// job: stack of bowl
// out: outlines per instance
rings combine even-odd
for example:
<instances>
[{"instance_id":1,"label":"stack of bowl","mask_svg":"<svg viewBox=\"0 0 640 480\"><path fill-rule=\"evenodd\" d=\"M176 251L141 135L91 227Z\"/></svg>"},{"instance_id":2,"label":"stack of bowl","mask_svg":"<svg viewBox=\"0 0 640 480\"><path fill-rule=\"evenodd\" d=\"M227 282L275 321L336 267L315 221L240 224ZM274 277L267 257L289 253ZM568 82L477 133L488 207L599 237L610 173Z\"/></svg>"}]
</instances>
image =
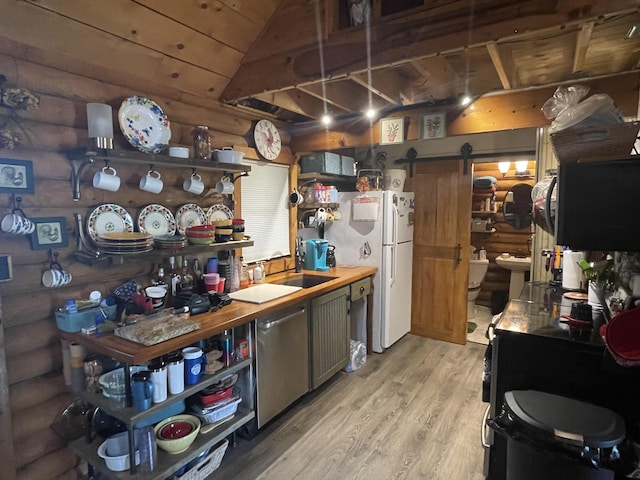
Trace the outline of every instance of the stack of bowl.
<instances>
[{"instance_id":1,"label":"stack of bowl","mask_svg":"<svg viewBox=\"0 0 640 480\"><path fill-rule=\"evenodd\" d=\"M231 240L233 231L232 228L232 219L226 219L224 220L216 220L212 222L215 227L215 242L226 242Z\"/></svg>"},{"instance_id":2,"label":"stack of bowl","mask_svg":"<svg viewBox=\"0 0 640 480\"><path fill-rule=\"evenodd\" d=\"M234 218L232 221L232 230L233 240L240 241L244 239L245 222L244 219Z\"/></svg>"},{"instance_id":3,"label":"stack of bowl","mask_svg":"<svg viewBox=\"0 0 640 480\"><path fill-rule=\"evenodd\" d=\"M212 225L198 225L186 228L185 234L189 242L196 245L208 245L213 243L216 233L216 227Z\"/></svg>"},{"instance_id":4,"label":"stack of bowl","mask_svg":"<svg viewBox=\"0 0 640 480\"><path fill-rule=\"evenodd\" d=\"M154 428L157 445L162 449L171 454L178 454L187 450L195 440L199 432L201 424L200 419L193 415L183 414L170 417L158 423Z\"/></svg>"}]
</instances>

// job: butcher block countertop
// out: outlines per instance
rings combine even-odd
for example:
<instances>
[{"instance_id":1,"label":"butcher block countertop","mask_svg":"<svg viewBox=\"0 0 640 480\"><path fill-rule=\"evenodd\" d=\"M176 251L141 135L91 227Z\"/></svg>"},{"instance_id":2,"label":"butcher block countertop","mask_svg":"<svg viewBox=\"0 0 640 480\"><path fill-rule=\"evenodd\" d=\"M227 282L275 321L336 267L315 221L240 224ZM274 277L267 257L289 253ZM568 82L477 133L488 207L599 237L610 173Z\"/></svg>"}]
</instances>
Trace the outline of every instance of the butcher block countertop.
<instances>
[{"instance_id":1,"label":"butcher block countertop","mask_svg":"<svg viewBox=\"0 0 640 480\"><path fill-rule=\"evenodd\" d=\"M111 333L95 336L59 331L63 338L83 345L93 352L103 354L125 363L133 365L151 360L172 351L177 350L224 331L249 322L266 314L277 311L334 290L364 278L374 275L377 271L376 267L337 266L326 272L302 270L302 273L317 276L336 277L331 280L313 287L300 289L292 293L264 303L251 303L235 300L217 311L200 314L191 317L201 323L199 329L154 345L147 346L121 338ZM278 283L288 278L301 275L293 272L287 272L267 276L267 283Z\"/></svg>"}]
</instances>

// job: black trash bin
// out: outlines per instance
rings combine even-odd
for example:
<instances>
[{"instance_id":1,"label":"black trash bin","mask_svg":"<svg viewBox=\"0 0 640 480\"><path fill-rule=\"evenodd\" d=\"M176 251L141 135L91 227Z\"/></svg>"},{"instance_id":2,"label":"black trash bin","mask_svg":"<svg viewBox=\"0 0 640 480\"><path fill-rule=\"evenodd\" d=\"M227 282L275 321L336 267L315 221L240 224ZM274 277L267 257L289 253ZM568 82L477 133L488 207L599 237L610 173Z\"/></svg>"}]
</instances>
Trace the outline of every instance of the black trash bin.
<instances>
[{"instance_id":1,"label":"black trash bin","mask_svg":"<svg viewBox=\"0 0 640 480\"><path fill-rule=\"evenodd\" d=\"M613 480L617 470L624 468L625 423L622 417L613 411L594 405L565 397L532 390L507 391L501 411L494 419L488 421L489 425L499 433L507 436L507 480L561 480L570 479L593 480Z\"/></svg>"}]
</instances>

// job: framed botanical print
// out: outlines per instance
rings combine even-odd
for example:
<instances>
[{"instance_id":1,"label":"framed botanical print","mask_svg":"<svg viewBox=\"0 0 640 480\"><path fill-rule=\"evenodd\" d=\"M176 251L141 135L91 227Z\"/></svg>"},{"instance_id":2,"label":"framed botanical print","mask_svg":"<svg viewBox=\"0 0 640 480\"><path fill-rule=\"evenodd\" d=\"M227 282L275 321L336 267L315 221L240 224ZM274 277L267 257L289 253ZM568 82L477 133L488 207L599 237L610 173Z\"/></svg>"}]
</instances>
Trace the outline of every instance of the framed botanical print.
<instances>
[{"instance_id":1,"label":"framed botanical print","mask_svg":"<svg viewBox=\"0 0 640 480\"><path fill-rule=\"evenodd\" d=\"M404 118L386 118L380 120L380 145L397 144L403 143L404 139Z\"/></svg>"},{"instance_id":2,"label":"framed botanical print","mask_svg":"<svg viewBox=\"0 0 640 480\"><path fill-rule=\"evenodd\" d=\"M68 239L66 229L66 221L65 217L50 217L46 218L33 218L29 219L35 224L35 229L31 236L32 249L37 250L64 247L68 246Z\"/></svg>"},{"instance_id":3,"label":"framed botanical print","mask_svg":"<svg viewBox=\"0 0 640 480\"><path fill-rule=\"evenodd\" d=\"M420 138L424 140L442 138L446 136L446 113L432 113L423 115L421 125L421 133Z\"/></svg>"},{"instance_id":4,"label":"framed botanical print","mask_svg":"<svg viewBox=\"0 0 640 480\"><path fill-rule=\"evenodd\" d=\"M0 193L29 194L34 194L33 166L31 161L0 158Z\"/></svg>"}]
</instances>

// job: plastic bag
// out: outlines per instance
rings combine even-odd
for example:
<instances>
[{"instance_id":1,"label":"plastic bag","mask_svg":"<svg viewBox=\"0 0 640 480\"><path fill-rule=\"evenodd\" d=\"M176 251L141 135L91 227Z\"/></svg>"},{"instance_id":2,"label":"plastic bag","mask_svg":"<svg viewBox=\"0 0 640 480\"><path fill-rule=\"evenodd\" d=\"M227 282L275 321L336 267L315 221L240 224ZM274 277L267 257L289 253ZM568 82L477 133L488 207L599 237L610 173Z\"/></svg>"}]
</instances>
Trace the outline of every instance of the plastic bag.
<instances>
[{"instance_id":1,"label":"plastic bag","mask_svg":"<svg viewBox=\"0 0 640 480\"><path fill-rule=\"evenodd\" d=\"M353 372L361 367L366 363L366 359L367 353L365 344L362 342L354 340L350 340L350 360L348 364L345 368L345 371L349 372Z\"/></svg>"},{"instance_id":2,"label":"plastic bag","mask_svg":"<svg viewBox=\"0 0 640 480\"><path fill-rule=\"evenodd\" d=\"M624 119L619 111L615 106L611 97L605 94L595 94L581 102L580 100L587 95L589 88L580 84L566 87L558 87L551 98L546 101L542 108L545 117L549 119L555 118L550 127L550 134L579 124L582 127L623 123Z\"/></svg>"}]
</instances>

